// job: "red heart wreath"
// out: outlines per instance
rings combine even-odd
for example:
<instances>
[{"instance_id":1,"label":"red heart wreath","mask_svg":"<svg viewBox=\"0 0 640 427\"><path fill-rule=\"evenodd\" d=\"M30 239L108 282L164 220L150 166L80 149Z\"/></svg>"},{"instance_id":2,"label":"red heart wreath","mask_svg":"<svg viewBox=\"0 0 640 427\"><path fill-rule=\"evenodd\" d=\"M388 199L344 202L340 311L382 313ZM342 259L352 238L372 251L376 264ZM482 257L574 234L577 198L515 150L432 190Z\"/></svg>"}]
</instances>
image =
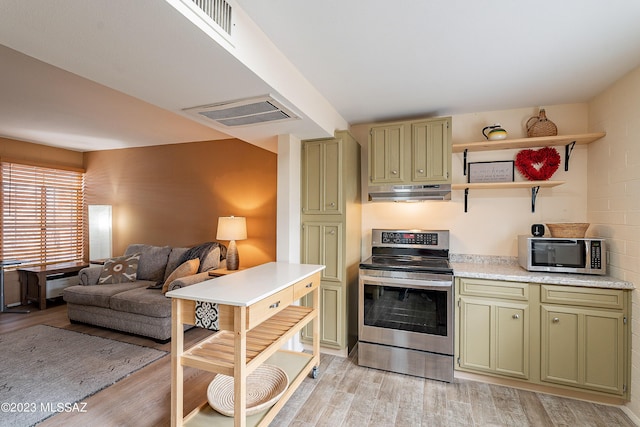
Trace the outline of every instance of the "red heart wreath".
<instances>
[{"instance_id":1,"label":"red heart wreath","mask_svg":"<svg viewBox=\"0 0 640 427\"><path fill-rule=\"evenodd\" d=\"M521 151L516 155L515 164L518 170L523 176L529 180L548 180L556 171L560 164L560 156L557 150L552 147L545 147L538 150L525 149Z\"/></svg>"}]
</instances>

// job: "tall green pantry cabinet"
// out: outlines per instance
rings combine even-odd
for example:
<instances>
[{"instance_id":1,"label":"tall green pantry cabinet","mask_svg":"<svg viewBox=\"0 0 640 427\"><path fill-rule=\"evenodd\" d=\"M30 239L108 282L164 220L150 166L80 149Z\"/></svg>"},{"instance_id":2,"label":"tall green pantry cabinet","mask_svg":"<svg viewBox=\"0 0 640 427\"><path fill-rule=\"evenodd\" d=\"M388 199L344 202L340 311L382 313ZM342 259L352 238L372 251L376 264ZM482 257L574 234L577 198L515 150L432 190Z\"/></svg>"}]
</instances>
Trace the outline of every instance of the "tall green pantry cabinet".
<instances>
[{"instance_id":1,"label":"tall green pantry cabinet","mask_svg":"<svg viewBox=\"0 0 640 427\"><path fill-rule=\"evenodd\" d=\"M334 138L327 139L307 140L302 142L301 229L301 258L303 263L320 264L327 266L322 273L320 287L320 344L326 347L351 350L357 341L357 300L358 268L361 258L361 205L360 182L360 145L347 131L337 131ZM311 327L302 330L302 340L310 343L312 336ZM303 305L312 306L311 295L302 300Z\"/></svg>"}]
</instances>

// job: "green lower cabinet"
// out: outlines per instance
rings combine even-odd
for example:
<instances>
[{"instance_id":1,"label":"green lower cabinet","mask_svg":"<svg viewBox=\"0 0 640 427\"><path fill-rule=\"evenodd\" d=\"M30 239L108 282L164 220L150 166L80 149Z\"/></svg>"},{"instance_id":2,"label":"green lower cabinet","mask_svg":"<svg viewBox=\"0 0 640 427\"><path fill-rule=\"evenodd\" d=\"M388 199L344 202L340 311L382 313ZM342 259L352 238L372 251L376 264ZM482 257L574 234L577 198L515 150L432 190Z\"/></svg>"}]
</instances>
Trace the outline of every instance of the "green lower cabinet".
<instances>
[{"instance_id":1,"label":"green lower cabinet","mask_svg":"<svg viewBox=\"0 0 640 427\"><path fill-rule=\"evenodd\" d=\"M479 279L456 278L456 353L458 370L520 380L527 383L592 392L629 400L630 364L630 331L631 291L618 289L527 283Z\"/></svg>"},{"instance_id":2,"label":"green lower cabinet","mask_svg":"<svg viewBox=\"0 0 640 427\"><path fill-rule=\"evenodd\" d=\"M344 308L345 302L344 290L342 286L321 283L319 292L320 298L320 343L324 346L336 348L342 348L346 345L345 318ZM306 342L311 342L312 338L312 332L311 323L303 328L302 333L302 340ZM308 306L312 306L312 297L310 294L302 299L302 304Z\"/></svg>"},{"instance_id":3,"label":"green lower cabinet","mask_svg":"<svg viewBox=\"0 0 640 427\"><path fill-rule=\"evenodd\" d=\"M541 380L548 382L623 395L625 389L624 363L625 335L625 315L620 312L550 305L542 305L541 310L542 325L541 332Z\"/></svg>"},{"instance_id":4,"label":"green lower cabinet","mask_svg":"<svg viewBox=\"0 0 640 427\"><path fill-rule=\"evenodd\" d=\"M529 375L529 324L528 305L524 303L517 303L505 301L491 301L486 299L461 297L459 316L460 322L459 333L460 351L459 366L464 368L520 378L527 379Z\"/></svg>"}]
</instances>

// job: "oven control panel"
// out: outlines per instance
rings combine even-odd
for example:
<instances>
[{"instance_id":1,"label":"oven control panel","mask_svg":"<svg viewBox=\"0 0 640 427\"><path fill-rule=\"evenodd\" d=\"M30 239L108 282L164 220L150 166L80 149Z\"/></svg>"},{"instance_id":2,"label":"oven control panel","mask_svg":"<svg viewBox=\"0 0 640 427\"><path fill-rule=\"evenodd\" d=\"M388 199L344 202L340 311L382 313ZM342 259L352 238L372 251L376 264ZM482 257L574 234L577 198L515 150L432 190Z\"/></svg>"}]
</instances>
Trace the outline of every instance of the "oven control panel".
<instances>
[{"instance_id":1,"label":"oven control panel","mask_svg":"<svg viewBox=\"0 0 640 427\"><path fill-rule=\"evenodd\" d=\"M396 244L419 245L438 246L438 233L407 232L399 232L383 231L381 234L381 243L386 244Z\"/></svg>"}]
</instances>

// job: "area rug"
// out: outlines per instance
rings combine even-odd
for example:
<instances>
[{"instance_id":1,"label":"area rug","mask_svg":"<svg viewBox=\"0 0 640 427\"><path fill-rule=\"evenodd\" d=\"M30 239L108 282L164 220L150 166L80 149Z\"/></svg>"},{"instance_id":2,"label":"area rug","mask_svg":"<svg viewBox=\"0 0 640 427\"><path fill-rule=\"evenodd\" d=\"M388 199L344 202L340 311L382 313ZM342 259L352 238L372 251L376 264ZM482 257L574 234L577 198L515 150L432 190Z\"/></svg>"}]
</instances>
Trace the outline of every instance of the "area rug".
<instances>
[{"instance_id":1,"label":"area rug","mask_svg":"<svg viewBox=\"0 0 640 427\"><path fill-rule=\"evenodd\" d=\"M49 326L40 325L0 335L0 426L31 426L59 412L90 412L83 400L167 354L167 352Z\"/></svg>"}]
</instances>

